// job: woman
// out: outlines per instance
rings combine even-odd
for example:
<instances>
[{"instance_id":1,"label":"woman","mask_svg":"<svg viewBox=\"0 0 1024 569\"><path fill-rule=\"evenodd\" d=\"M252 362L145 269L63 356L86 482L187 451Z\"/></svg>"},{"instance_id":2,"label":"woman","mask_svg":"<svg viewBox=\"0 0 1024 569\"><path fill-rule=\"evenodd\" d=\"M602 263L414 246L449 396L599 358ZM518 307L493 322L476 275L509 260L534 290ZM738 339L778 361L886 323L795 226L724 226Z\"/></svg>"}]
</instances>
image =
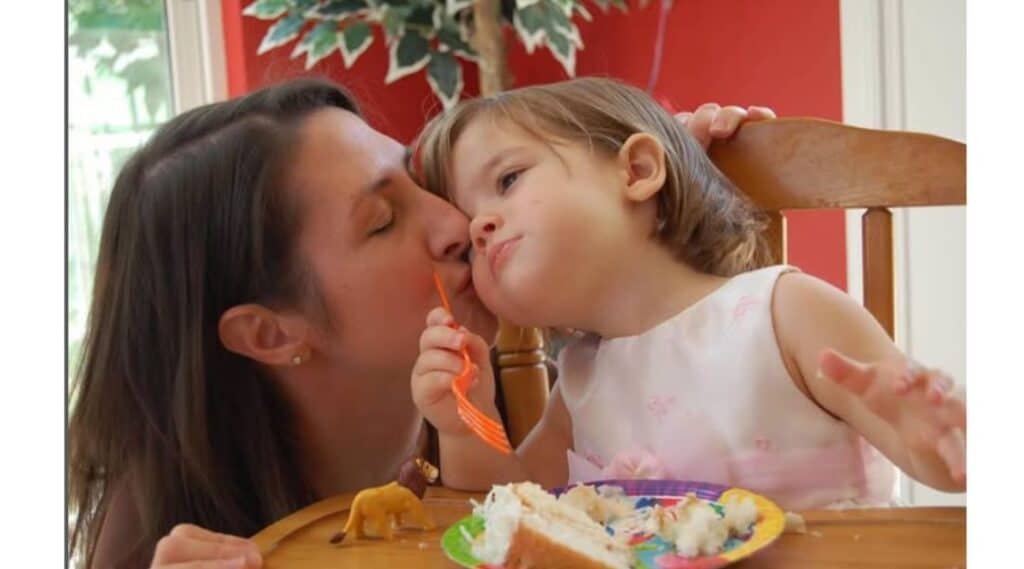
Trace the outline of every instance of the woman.
<instances>
[{"instance_id":1,"label":"woman","mask_svg":"<svg viewBox=\"0 0 1024 569\"><path fill-rule=\"evenodd\" d=\"M426 429L410 398L409 379L425 314L436 302L431 276L436 269L451 292L455 317L483 337L493 336L496 322L475 296L464 255L468 247L467 219L451 205L421 189L407 174L405 148L366 125L349 95L331 83L303 79L190 111L171 120L127 162L117 178L106 213L82 371L76 383L69 429L71 508L77 515L70 546L94 567L171 567L259 567L259 554L250 542L226 535L250 535L271 522L317 499L393 480L402 461L428 450ZM706 105L688 121L699 138L729 135L748 114L741 109ZM770 116L770 111L754 109L754 118Z\"/></svg>"}]
</instances>

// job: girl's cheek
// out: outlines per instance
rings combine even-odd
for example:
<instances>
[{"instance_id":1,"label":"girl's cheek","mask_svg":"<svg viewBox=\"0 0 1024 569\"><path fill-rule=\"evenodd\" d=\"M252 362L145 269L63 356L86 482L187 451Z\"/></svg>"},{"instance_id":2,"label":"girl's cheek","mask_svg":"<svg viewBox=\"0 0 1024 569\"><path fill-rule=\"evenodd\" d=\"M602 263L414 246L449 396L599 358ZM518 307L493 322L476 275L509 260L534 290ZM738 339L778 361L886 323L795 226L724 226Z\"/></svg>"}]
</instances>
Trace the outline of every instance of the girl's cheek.
<instances>
[{"instance_id":1,"label":"girl's cheek","mask_svg":"<svg viewBox=\"0 0 1024 569\"><path fill-rule=\"evenodd\" d=\"M472 268L474 288L478 297L486 302L491 297L494 290L494 283L484 262L480 260L475 260Z\"/></svg>"}]
</instances>

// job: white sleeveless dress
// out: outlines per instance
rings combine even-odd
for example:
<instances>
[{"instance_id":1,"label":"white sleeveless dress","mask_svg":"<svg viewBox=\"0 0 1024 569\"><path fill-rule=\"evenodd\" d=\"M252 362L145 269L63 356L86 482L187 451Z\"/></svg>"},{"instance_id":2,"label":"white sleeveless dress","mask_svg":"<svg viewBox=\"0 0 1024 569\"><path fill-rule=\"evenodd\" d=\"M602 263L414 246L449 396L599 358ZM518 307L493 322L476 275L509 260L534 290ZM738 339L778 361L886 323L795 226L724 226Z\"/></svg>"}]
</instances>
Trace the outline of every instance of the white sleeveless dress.
<instances>
[{"instance_id":1,"label":"white sleeveless dress","mask_svg":"<svg viewBox=\"0 0 1024 569\"><path fill-rule=\"evenodd\" d=\"M574 448L568 452L570 483L607 478L666 478L709 482L744 488L767 496L785 508L797 510L852 505L891 505L895 470L891 463L849 426L828 414L800 391L786 369L774 333L770 302L778 277L793 267L775 266L738 275L689 308L640 335L603 340L588 336L569 344L560 355L558 384L572 420Z\"/></svg>"}]
</instances>

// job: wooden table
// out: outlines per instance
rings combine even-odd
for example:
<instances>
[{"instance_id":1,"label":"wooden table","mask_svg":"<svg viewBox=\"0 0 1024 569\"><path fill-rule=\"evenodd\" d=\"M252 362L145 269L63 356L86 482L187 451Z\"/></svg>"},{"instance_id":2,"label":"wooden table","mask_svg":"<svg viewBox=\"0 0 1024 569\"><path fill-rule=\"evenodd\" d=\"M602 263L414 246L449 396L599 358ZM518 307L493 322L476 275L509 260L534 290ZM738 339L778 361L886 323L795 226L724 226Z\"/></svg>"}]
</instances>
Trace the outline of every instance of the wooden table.
<instances>
[{"instance_id":1,"label":"wooden table","mask_svg":"<svg viewBox=\"0 0 1024 569\"><path fill-rule=\"evenodd\" d=\"M806 534L787 533L766 550L733 566L737 569L783 568L788 569L854 569L953 568L966 566L965 508L895 508L887 509L804 512L808 530ZM331 545L330 538L341 530L347 518L352 495L342 495L319 502L269 526L252 537L264 554L264 568L271 569L401 568L405 567L451 569L459 567L447 559L440 545L441 534L451 524L470 513L469 498L481 499L482 495L430 487L424 501L439 526L433 531L401 530L391 543L380 540L346 540L343 545Z\"/></svg>"}]
</instances>

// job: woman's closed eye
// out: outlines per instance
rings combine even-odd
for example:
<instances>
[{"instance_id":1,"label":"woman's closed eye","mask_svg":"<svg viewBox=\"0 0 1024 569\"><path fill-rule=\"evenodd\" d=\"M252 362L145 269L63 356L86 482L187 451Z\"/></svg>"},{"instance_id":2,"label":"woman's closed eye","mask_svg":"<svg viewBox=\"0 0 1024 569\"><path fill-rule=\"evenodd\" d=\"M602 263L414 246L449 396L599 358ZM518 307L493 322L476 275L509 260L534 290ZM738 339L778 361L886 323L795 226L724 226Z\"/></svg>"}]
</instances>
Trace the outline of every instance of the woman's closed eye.
<instances>
[{"instance_id":1,"label":"woman's closed eye","mask_svg":"<svg viewBox=\"0 0 1024 569\"><path fill-rule=\"evenodd\" d=\"M393 211L389 211L386 215L382 215L378 220L373 223L369 232L370 237L385 233L393 227L395 222L395 215Z\"/></svg>"}]
</instances>

